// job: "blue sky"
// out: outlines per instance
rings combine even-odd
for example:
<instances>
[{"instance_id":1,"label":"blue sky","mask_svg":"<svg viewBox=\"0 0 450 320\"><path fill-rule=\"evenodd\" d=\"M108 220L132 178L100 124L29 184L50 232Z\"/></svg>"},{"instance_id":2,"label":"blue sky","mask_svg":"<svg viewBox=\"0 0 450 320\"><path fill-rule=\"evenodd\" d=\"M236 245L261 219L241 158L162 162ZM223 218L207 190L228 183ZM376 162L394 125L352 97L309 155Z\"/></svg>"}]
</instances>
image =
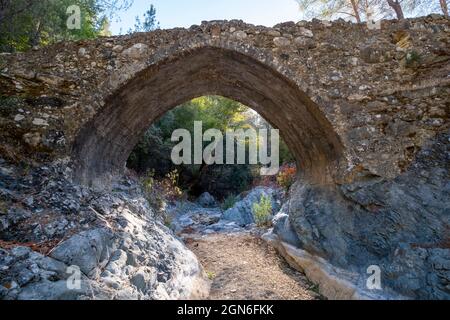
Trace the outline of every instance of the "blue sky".
<instances>
[{"instance_id":1,"label":"blue sky","mask_svg":"<svg viewBox=\"0 0 450 320\"><path fill-rule=\"evenodd\" d=\"M301 17L298 4L295 0L134 0L133 6L127 11L119 14L119 22L114 19L111 23L111 30L113 34L127 33L125 32L134 26L135 16L142 16L145 11L152 3L157 11L157 18L160 23L161 28L185 27L189 27L194 24L199 24L204 20L241 19L246 22L259 25L272 26L280 22L291 21L298 21Z\"/></svg>"}]
</instances>

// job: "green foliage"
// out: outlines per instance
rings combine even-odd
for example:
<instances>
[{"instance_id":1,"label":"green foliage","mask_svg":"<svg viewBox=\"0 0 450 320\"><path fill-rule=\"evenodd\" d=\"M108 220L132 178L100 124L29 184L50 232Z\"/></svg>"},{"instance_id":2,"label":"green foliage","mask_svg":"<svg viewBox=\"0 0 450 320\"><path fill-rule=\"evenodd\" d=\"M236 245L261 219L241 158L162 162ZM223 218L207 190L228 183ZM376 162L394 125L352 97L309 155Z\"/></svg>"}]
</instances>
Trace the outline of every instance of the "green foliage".
<instances>
[{"instance_id":1,"label":"green foliage","mask_svg":"<svg viewBox=\"0 0 450 320\"><path fill-rule=\"evenodd\" d=\"M279 151L280 163L280 164L289 163L295 162L295 158L291 152L290 152L289 148L284 140L280 139Z\"/></svg>"},{"instance_id":2,"label":"green foliage","mask_svg":"<svg viewBox=\"0 0 450 320\"><path fill-rule=\"evenodd\" d=\"M178 186L179 173L175 170L170 172L166 174L165 178L159 179L155 178L155 170L149 170L146 175L141 178L141 183L147 199L152 206L158 211L162 209L167 201L172 201L176 200L181 199L183 195L183 192Z\"/></svg>"},{"instance_id":3,"label":"green foliage","mask_svg":"<svg viewBox=\"0 0 450 320\"><path fill-rule=\"evenodd\" d=\"M267 196L263 195L260 200L260 201L253 204L252 210L256 225L259 227L269 226L271 222L270 219L273 210L271 200L269 196Z\"/></svg>"},{"instance_id":4,"label":"green foliage","mask_svg":"<svg viewBox=\"0 0 450 320\"><path fill-rule=\"evenodd\" d=\"M420 54L416 51L412 50L407 53L405 57L405 62L406 60L405 66L409 68L414 68L419 66L422 59Z\"/></svg>"},{"instance_id":5,"label":"green foliage","mask_svg":"<svg viewBox=\"0 0 450 320\"><path fill-rule=\"evenodd\" d=\"M164 136L170 140L172 133L175 129L188 129L193 136L194 130L194 121L203 121L203 131L213 128L215 128L224 132L228 129L243 127L245 120L240 114L248 110L245 106L235 101L219 96L206 96L194 99L168 112L166 116L157 124L163 131Z\"/></svg>"},{"instance_id":6,"label":"green foliage","mask_svg":"<svg viewBox=\"0 0 450 320\"><path fill-rule=\"evenodd\" d=\"M175 168L170 157L172 148L176 143L171 141L173 131L177 129L186 129L194 136L194 121L202 121L204 131L215 128L224 132L228 129L248 128L249 124L244 114L249 109L236 101L217 96L205 96L188 102L168 112L150 128L135 148L128 159L127 166L141 174L152 168L155 172L157 177L162 177ZM194 194L209 190L216 196L221 198L230 193L238 193L245 190L252 183L252 172L250 166L246 165L232 166L213 165L209 166L203 165L183 165L178 167L180 174L180 184Z\"/></svg>"},{"instance_id":7,"label":"green foliage","mask_svg":"<svg viewBox=\"0 0 450 320\"><path fill-rule=\"evenodd\" d=\"M171 229L172 226L173 218L164 210L167 202L181 199L183 195L182 190L178 186L178 171L169 172L163 179L156 179L154 170L149 170L146 174L141 177L141 185L142 185L145 197L149 204L158 214L164 225Z\"/></svg>"},{"instance_id":8,"label":"green foliage","mask_svg":"<svg viewBox=\"0 0 450 320\"><path fill-rule=\"evenodd\" d=\"M224 200L221 206L224 211L229 209L233 207L236 203L238 201L238 197L234 195L228 195Z\"/></svg>"},{"instance_id":9,"label":"green foliage","mask_svg":"<svg viewBox=\"0 0 450 320\"><path fill-rule=\"evenodd\" d=\"M163 196L156 188L156 180L154 177L154 171L150 170L148 173L141 178L141 183L147 200L152 207L157 211L162 211L160 210L164 207L165 201L165 200Z\"/></svg>"},{"instance_id":10,"label":"green foliage","mask_svg":"<svg viewBox=\"0 0 450 320\"><path fill-rule=\"evenodd\" d=\"M60 41L86 39L92 39L102 35L108 35L108 21L117 11L127 9L132 2L129 0L122 1L114 0L3 0L0 4L0 51L25 51L35 46L39 46L48 45ZM81 28L72 30L67 27L67 22L71 14L68 8L73 5L79 6L81 15Z\"/></svg>"},{"instance_id":11,"label":"green foliage","mask_svg":"<svg viewBox=\"0 0 450 320\"><path fill-rule=\"evenodd\" d=\"M233 130L253 128L271 128L269 124L251 110L240 103L220 96L204 96L188 102L168 112L150 128L135 148L128 159L127 166L140 174L144 173L149 169L154 169L156 177L162 178L169 172L176 169L171 160L171 149L178 143L171 141L173 131L177 129L187 129L194 137L194 121L201 121L204 131L213 128L217 129L224 133L228 130ZM219 199L223 199L230 194L238 194L248 189L259 174L259 166L255 165L182 165L176 167L180 174L179 181L183 189L187 190L192 195L199 195L205 191L209 192ZM291 162L293 158L285 143L281 139L280 150L280 161L285 162ZM204 146L210 143L205 142Z\"/></svg>"},{"instance_id":12,"label":"green foliage","mask_svg":"<svg viewBox=\"0 0 450 320\"><path fill-rule=\"evenodd\" d=\"M331 1L323 0L296 0L298 3L301 11L306 19L315 18L320 17L318 18L330 19L335 18L341 16L347 17L349 16L354 18L360 12L355 12L352 6L351 0L335 0Z\"/></svg>"},{"instance_id":13,"label":"green foliage","mask_svg":"<svg viewBox=\"0 0 450 320\"><path fill-rule=\"evenodd\" d=\"M153 4L151 4L149 9L145 12L143 16L144 20L142 22L140 17L138 16L135 17L135 23L134 30L130 29L128 33L137 32L147 32L152 31L158 28L159 28L159 23L156 19L156 10Z\"/></svg>"},{"instance_id":14,"label":"green foliage","mask_svg":"<svg viewBox=\"0 0 450 320\"><path fill-rule=\"evenodd\" d=\"M223 199L230 194L238 194L249 189L256 175L259 175L258 166L246 165L212 165L208 166L204 166L196 182L195 188L192 191L193 194L200 194L207 191L219 199Z\"/></svg>"},{"instance_id":15,"label":"green foliage","mask_svg":"<svg viewBox=\"0 0 450 320\"><path fill-rule=\"evenodd\" d=\"M215 273L210 271L206 271L207 276L209 280L214 280L216 278L216 274Z\"/></svg>"},{"instance_id":16,"label":"green foliage","mask_svg":"<svg viewBox=\"0 0 450 320\"><path fill-rule=\"evenodd\" d=\"M154 169L156 171L156 176L162 177L167 173L174 169L170 157L172 143L164 135L160 127L156 126L152 126L144 135L143 137L135 147L127 162L127 166L132 169L141 174L146 172L150 169Z\"/></svg>"},{"instance_id":17,"label":"green foliage","mask_svg":"<svg viewBox=\"0 0 450 320\"><path fill-rule=\"evenodd\" d=\"M169 172L166 176L166 177L162 182L161 186L162 186L164 191L168 197L173 199L177 199L181 198L183 194L182 190L178 187L179 181L179 174L177 170L176 170Z\"/></svg>"}]
</instances>

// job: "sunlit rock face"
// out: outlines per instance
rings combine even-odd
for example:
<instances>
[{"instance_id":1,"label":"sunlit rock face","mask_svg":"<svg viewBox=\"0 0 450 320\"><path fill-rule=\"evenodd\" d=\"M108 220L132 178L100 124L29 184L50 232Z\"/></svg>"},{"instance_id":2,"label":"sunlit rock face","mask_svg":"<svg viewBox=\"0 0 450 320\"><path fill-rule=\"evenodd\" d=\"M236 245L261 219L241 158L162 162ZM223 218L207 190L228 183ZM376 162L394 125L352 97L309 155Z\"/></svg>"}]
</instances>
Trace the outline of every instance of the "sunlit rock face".
<instances>
[{"instance_id":1,"label":"sunlit rock face","mask_svg":"<svg viewBox=\"0 0 450 320\"><path fill-rule=\"evenodd\" d=\"M67 166L64 162L30 169L25 173L21 167L0 160L0 194L1 198L0 219L0 300L18 300L128 299L203 299L209 295L209 281L197 258L164 224L159 213L149 205L136 179L125 177L115 183L113 191L98 191L69 182Z\"/></svg>"},{"instance_id":2,"label":"sunlit rock face","mask_svg":"<svg viewBox=\"0 0 450 320\"><path fill-rule=\"evenodd\" d=\"M11 162L26 162L38 167L62 159L67 159L75 182L99 188L111 186L122 173L129 153L148 126L170 109L194 97L210 94L222 95L239 101L253 108L278 128L297 160L301 174L292 194L289 221L298 237L301 248L317 255L342 268L362 273L368 265L380 265L387 288L405 296L424 298L449 298L449 184L448 151L449 53L448 49L450 24L448 18L433 16L402 21L382 21L380 30L369 30L366 25L339 21L328 23L318 21L280 24L270 28L246 24L241 21L206 22L188 29L159 30L154 32L57 45L22 54L0 54L0 122L1 156Z\"/></svg>"}]
</instances>

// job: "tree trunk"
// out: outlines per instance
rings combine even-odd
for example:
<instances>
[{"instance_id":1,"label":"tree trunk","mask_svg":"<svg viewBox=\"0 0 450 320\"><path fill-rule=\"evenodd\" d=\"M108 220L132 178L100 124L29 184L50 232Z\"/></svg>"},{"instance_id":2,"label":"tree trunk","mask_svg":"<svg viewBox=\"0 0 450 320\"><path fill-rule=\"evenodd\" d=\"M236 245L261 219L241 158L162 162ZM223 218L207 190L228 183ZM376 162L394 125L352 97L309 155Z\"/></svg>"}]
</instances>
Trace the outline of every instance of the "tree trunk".
<instances>
[{"instance_id":1,"label":"tree trunk","mask_svg":"<svg viewBox=\"0 0 450 320\"><path fill-rule=\"evenodd\" d=\"M361 20L360 15L358 9L358 0L349 0L351 1L351 5L354 12L354 15L357 21L357 23L361 23Z\"/></svg>"},{"instance_id":2,"label":"tree trunk","mask_svg":"<svg viewBox=\"0 0 450 320\"><path fill-rule=\"evenodd\" d=\"M389 5L395 12L398 20L403 20L404 18L403 10L402 9L401 5L398 0L387 0Z\"/></svg>"},{"instance_id":3,"label":"tree trunk","mask_svg":"<svg viewBox=\"0 0 450 320\"><path fill-rule=\"evenodd\" d=\"M448 6L446 0L440 0L440 4L442 11L444 15L444 16L449 17Z\"/></svg>"},{"instance_id":4,"label":"tree trunk","mask_svg":"<svg viewBox=\"0 0 450 320\"><path fill-rule=\"evenodd\" d=\"M37 22L34 29L30 31L29 39L29 43L30 47L34 47L39 45L41 40L41 23L39 22Z\"/></svg>"},{"instance_id":5,"label":"tree trunk","mask_svg":"<svg viewBox=\"0 0 450 320\"><path fill-rule=\"evenodd\" d=\"M403 10L402 9L401 5L398 0L387 0L389 5L395 12L398 20L403 20L404 18Z\"/></svg>"}]
</instances>

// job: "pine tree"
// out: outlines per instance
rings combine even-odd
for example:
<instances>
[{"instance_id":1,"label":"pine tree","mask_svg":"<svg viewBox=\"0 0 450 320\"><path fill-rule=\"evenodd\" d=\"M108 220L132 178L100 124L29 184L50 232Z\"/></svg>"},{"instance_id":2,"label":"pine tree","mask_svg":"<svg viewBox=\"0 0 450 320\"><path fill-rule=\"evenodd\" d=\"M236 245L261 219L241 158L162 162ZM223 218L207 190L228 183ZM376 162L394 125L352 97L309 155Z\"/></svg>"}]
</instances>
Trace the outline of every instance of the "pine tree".
<instances>
[{"instance_id":1,"label":"pine tree","mask_svg":"<svg viewBox=\"0 0 450 320\"><path fill-rule=\"evenodd\" d=\"M153 4L152 4L148 10L144 13L143 18L143 22L142 22L140 17L136 15L135 21L134 30L129 29L129 33L136 32L149 32L159 28L159 23L156 19L156 10Z\"/></svg>"}]
</instances>

